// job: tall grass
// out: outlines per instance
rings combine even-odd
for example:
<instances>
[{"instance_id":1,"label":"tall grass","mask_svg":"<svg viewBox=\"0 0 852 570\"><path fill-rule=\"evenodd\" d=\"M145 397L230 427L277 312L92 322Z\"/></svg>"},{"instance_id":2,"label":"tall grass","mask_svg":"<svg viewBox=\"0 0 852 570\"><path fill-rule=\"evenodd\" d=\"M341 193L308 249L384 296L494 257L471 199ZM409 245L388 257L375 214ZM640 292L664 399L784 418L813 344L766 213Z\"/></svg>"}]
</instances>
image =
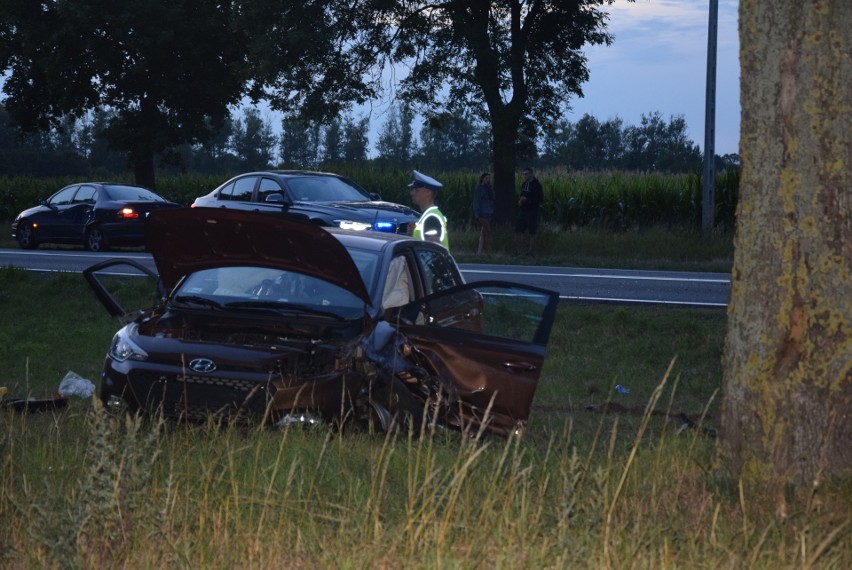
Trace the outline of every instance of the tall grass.
<instances>
[{"instance_id":1,"label":"tall grass","mask_svg":"<svg viewBox=\"0 0 852 570\"><path fill-rule=\"evenodd\" d=\"M577 441L570 425L540 445L520 438L484 441L440 434L416 438L375 437L320 430L249 431L217 426L180 426L109 418L99 407L74 407L56 416L1 416L0 541L0 563L5 567L201 567L205 568L448 567L674 567L729 568L781 566L847 568L852 562L849 482L831 482L817 489L791 494L792 515L779 521L762 490L724 477L724 469L714 463L713 443L696 431L678 432L676 424L644 414L640 431L625 441L618 418L602 415L594 441ZM669 399L674 378L660 383L648 408ZM654 438L648 427L657 421Z\"/></svg>"},{"instance_id":2,"label":"tall grass","mask_svg":"<svg viewBox=\"0 0 852 570\"><path fill-rule=\"evenodd\" d=\"M0 567L201 567L205 568L448 567L693 567L852 567L852 487L849 480L829 480L814 488L789 490L787 517L780 518L766 490L727 477L724 465L716 463L714 440L684 421L682 411L702 427L716 427L721 367L719 359L725 319L724 312L561 305L527 434L506 440L437 432L420 438L386 437L327 429L253 429L214 425L186 425L108 416L95 401L74 399L60 412L24 415L0 409ZM6 268L0 272L0 359L11 395L37 395L54 388L68 367L94 380L116 323L104 315L77 275L38 276ZM615 383L631 388L629 394L614 393Z\"/></svg>"}]
</instances>

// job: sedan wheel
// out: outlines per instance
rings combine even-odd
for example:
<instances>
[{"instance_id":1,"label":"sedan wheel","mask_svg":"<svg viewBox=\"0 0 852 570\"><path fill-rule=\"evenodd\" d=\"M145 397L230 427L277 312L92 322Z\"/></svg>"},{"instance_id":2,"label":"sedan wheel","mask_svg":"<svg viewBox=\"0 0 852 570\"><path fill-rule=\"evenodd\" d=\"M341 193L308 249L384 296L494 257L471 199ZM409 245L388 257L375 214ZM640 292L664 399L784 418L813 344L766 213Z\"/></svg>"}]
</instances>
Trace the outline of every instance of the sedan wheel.
<instances>
[{"instance_id":1,"label":"sedan wheel","mask_svg":"<svg viewBox=\"0 0 852 570\"><path fill-rule=\"evenodd\" d=\"M87 250L95 252L104 251L109 249L105 236L100 228L95 227L89 230L86 235L85 244Z\"/></svg>"},{"instance_id":2,"label":"sedan wheel","mask_svg":"<svg viewBox=\"0 0 852 570\"><path fill-rule=\"evenodd\" d=\"M37 247L37 243L34 230L30 224L22 224L17 231L17 240L21 249L33 249Z\"/></svg>"}]
</instances>

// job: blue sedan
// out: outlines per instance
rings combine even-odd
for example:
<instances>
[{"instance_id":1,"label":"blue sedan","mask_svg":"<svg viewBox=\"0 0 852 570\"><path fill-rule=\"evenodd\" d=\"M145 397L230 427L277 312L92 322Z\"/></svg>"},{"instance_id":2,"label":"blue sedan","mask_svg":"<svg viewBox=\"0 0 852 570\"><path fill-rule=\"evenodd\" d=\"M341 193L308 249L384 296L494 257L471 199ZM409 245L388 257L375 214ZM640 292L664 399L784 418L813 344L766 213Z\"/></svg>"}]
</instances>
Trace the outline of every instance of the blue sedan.
<instances>
[{"instance_id":1,"label":"blue sedan","mask_svg":"<svg viewBox=\"0 0 852 570\"><path fill-rule=\"evenodd\" d=\"M17 216L12 225L12 235L23 249L33 249L44 243L83 245L90 251L104 251L113 246L124 246L131 247L144 245L144 222L149 213L160 209L181 207L146 189L123 184L99 182L95 183L85 182L67 186L37 206L23 211Z\"/></svg>"}]
</instances>

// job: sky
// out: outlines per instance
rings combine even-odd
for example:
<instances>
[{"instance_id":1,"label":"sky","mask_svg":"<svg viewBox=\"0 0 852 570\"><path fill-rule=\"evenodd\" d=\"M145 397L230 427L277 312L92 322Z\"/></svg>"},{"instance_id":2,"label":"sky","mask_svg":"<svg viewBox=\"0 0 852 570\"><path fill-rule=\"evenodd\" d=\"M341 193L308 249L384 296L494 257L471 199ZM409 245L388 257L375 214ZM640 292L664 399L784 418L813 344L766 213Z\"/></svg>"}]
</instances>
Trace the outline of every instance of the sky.
<instances>
[{"instance_id":1,"label":"sky","mask_svg":"<svg viewBox=\"0 0 852 570\"><path fill-rule=\"evenodd\" d=\"M639 125L642 115L659 111L666 121L681 114L687 123L688 136L703 150L704 138L709 0L637 0L631 3L624 0L617 0L610 8L609 30L616 38L611 46L594 46L586 50L590 80L582 86L584 97L573 101L567 119L574 123L587 113L602 121L618 116L627 124ZM738 0L718 0L715 151L717 155L738 153L740 113L739 90L739 50L737 20Z\"/></svg>"},{"instance_id":2,"label":"sky","mask_svg":"<svg viewBox=\"0 0 852 570\"><path fill-rule=\"evenodd\" d=\"M705 102L709 0L616 0L607 9L610 15L608 29L615 37L611 46L590 46L586 50L590 80L582 86L584 97L572 100L566 119L576 123L586 112L601 121L619 117L628 125L640 125L642 115L659 111L666 122L677 116L683 116L687 124L688 136L704 151ZM740 112L737 12L739 0L718 0L716 115L715 151L717 155L738 153ZM370 143L374 150L378 132L387 119L387 101L379 101L354 109L354 116L370 116ZM280 129L280 117L261 104L262 113L271 121L276 132Z\"/></svg>"},{"instance_id":3,"label":"sky","mask_svg":"<svg viewBox=\"0 0 852 570\"><path fill-rule=\"evenodd\" d=\"M674 117L683 116L687 125L687 134L703 153L707 72L709 0L617 0L604 10L609 12L608 30L615 36L611 46L590 46L585 49L590 80L582 85L584 97L572 99L565 119L576 123L586 112L602 122L619 116L625 125L640 125L642 116L657 112L668 122ZM738 153L740 112L739 93L739 44L737 22L738 0L718 0L715 133L715 155ZM372 157L376 152L374 147L386 119L392 97L353 109L355 117L368 116L370 120L369 137Z\"/></svg>"}]
</instances>

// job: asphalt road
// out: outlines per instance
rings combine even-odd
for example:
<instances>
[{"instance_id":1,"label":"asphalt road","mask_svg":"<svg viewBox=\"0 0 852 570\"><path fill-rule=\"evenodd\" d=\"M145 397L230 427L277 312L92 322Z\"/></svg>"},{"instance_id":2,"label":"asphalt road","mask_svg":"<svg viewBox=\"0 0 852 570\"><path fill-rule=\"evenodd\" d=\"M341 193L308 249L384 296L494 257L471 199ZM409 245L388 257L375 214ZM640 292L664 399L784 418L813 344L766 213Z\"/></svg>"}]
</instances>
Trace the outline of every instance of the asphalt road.
<instances>
[{"instance_id":1,"label":"asphalt road","mask_svg":"<svg viewBox=\"0 0 852 570\"><path fill-rule=\"evenodd\" d=\"M730 288L730 275L725 273L650 271L483 264L459 264L467 282L482 280L509 280L558 291L562 299L595 302L720 307L727 305ZM116 252L94 253L76 250L25 251L14 249L0 249L0 267L12 266L41 272L80 272L85 268L100 261L121 257L130 258L154 268L150 255L142 252Z\"/></svg>"}]
</instances>

